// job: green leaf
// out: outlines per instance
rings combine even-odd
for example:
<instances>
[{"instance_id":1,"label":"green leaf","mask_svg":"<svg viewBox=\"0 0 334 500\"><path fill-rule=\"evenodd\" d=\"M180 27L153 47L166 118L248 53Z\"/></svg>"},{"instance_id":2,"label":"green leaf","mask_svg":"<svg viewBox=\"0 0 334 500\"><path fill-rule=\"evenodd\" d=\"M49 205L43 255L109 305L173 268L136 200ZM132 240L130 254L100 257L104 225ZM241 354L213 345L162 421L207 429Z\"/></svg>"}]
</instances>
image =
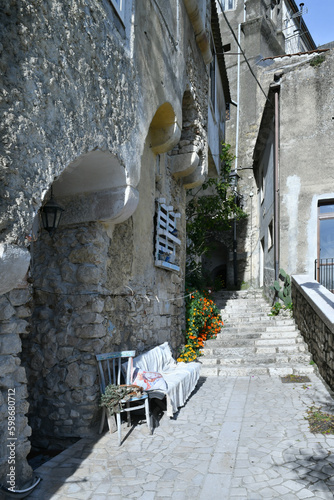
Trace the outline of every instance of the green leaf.
<instances>
[{"instance_id":1,"label":"green leaf","mask_svg":"<svg viewBox=\"0 0 334 500\"><path fill-rule=\"evenodd\" d=\"M282 269L280 269L279 272L279 276L282 280L283 281L285 280L287 276L286 272Z\"/></svg>"}]
</instances>

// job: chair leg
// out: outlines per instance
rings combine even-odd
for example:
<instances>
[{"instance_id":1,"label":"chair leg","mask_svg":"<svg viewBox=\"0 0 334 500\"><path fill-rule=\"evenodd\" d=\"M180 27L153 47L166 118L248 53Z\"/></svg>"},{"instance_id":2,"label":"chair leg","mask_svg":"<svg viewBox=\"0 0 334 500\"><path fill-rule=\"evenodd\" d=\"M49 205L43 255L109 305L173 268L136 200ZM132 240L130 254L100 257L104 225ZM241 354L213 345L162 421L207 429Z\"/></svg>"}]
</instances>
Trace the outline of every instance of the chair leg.
<instances>
[{"instance_id":1,"label":"chair leg","mask_svg":"<svg viewBox=\"0 0 334 500\"><path fill-rule=\"evenodd\" d=\"M151 434L153 433L153 429L151 423L150 413L149 406L149 399L148 397L145 401L145 411L146 419L150 435Z\"/></svg>"},{"instance_id":2,"label":"chair leg","mask_svg":"<svg viewBox=\"0 0 334 500\"><path fill-rule=\"evenodd\" d=\"M118 413L116 415L117 424L118 438L118 444L120 447L121 443L121 415L122 414Z\"/></svg>"},{"instance_id":3,"label":"chair leg","mask_svg":"<svg viewBox=\"0 0 334 500\"><path fill-rule=\"evenodd\" d=\"M105 419L106 413L106 409L107 408L103 407L101 421L99 430L99 434L101 434L103 430Z\"/></svg>"},{"instance_id":4,"label":"chair leg","mask_svg":"<svg viewBox=\"0 0 334 500\"><path fill-rule=\"evenodd\" d=\"M115 417L115 415L111 414L109 410L106 411L107 415L107 420L110 434L116 432L117 428Z\"/></svg>"},{"instance_id":5,"label":"chair leg","mask_svg":"<svg viewBox=\"0 0 334 500\"><path fill-rule=\"evenodd\" d=\"M128 411L126 412L127 414L127 426L130 427L131 425L131 417L130 413L132 412ZM126 403L126 408L129 408L130 406L129 402Z\"/></svg>"}]
</instances>

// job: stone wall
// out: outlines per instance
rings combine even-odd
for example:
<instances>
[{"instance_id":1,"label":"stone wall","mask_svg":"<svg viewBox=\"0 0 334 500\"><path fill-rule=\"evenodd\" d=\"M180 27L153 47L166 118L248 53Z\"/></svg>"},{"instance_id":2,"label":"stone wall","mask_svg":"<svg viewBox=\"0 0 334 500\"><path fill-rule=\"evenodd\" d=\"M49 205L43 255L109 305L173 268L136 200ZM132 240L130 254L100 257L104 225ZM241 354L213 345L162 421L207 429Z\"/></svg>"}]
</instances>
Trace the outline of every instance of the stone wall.
<instances>
[{"instance_id":1,"label":"stone wall","mask_svg":"<svg viewBox=\"0 0 334 500\"><path fill-rule=\"evenodd\" d=\"M138 188L140 194L138 207L133 216L122 224L96 223L62 226L51 236L42 229L32 247L32 269L34 298L33 331L24 341L23 359L27 370L30 411L30 424L33 430L32 442L35 447L66 447L73 439L95 433L100 414L99 402L100 392L95 354L126 349L134 349L139 353L168 340L175 353L182 341L182 330L184 326L184 285L185 233L184 202L185 192L181 181L174 181L168 172L167 162L161 161L160 172L157 182L155 176L155 157L146 146L143 158L145 166ZM154 267L155 200L164 195L169 203L181 210L181 220L178 228L182 246L179 254L181 271L176 273Z\"/></svg>"},{"instance_id":2,"label":"stone wall","mask_svg":"<svg viewBox=\"0 0 334 500\"><path fill-rule=\"evenodd\" d=\"M27 392L27 381L25 369L21 365L20 354L22 350L21 338L29 334L31 309L31 296L29 288L13 290L9 293L0 297L0 427L0 433L2 437L0 445L0 481L9 488L8 477L11 465L15 467L15 476L17 484L29 478L31 470L24 458L30 450L30 443L28 438L31 434L31 429L28 425L27 413L28 411ZM10 443L14 443L11 448L7 447Z\"/></svg>"},{"instance_id":3,"label":"stone wall","mask_svg":"<svg viewBox=\"0 0 334 500\"><path fill-rule=\"evenodd\" d=\"M334 389L334 295L318 283L306 276L301 276L297 275L292 277L292 292L293 314L299 329L308 345L309 350L319 370L320 374L332 390Z\"/></svg>"},{"instance_id":4,"label":"stone wall","mask_svg":"<svg viewBox=\"0 0 334 500\"><path fill-rule=\"evenodd\" d=\"M75 0L70 3L48 0L42 3L38 0L14 2L6 0L0 13L1 39L0 47L1 57L0 69L3 77L0 93L1 126L4 134L0 146L0 228L6 241L22 244L26 234L30 233L33 219L49 186L71 161L97 147L119 155L125 163L124 157L129 151L120 151L119 143L135 143L133 136L137 122L135 111L138 100L138 82L125 35L108 2ZM128 169L135 168L127 158Z\"/></svg>"},{"instance_id":5,"label":"stone wall","mask_svg":"<svg viewBox=\"0 0 334 500\"><path fill-rule=\"evenodd\" d=\"M184 324L185 202L185 182L173 175L167 154L178 142L182 119L182 101L185 91L191 89L198 117L194 116L196 148L202 150L200 169L189 182L202 182L207 170L207 97L208 73L183 1L168 2L168 15L176 22L169 23L159 4L166 6L165 2L149 1L137 8L138 2L128 1L130 21L123 26L108 0L75 0L69 3L46 0L43 4L38 0L6 1L0 13L3 84L0 90L1 127L5 137L0 147L0 219L1 241L17 250L24 250L23 277L29 265L28 247L30 242L33 309L30 332L21 332L29 298L20 304L12 301L16 291L2 297L4 320L0 330L11 350L1 358L4 368L4 389L8 383L17 383L20 402L20 453L21 481L30 471L24 458L30 449L27 437L31 431L26 419L28 392L30 405L29 414L33 445L41 447L64 447L78 437L94 432L99 419L99 390L95 357L98 352L133 348L140 352L167 340L175 351L181 343ZM181 214L179 259L180 273L171 272L154 267L154 217L156 200L161 196ZM39 226L37 212L49 196L50 185L61 203L63 195L66 202L62 223L52 238ZM174 131L170 138L162 115L154 123L156 135L162 142L154 149L150 141L150 129L157 110L167 107L170 111L167 123ZM19 266L13 257L6 267L9 275ZM19 365L20 333L22 333L22 362L27 372ZM132 210L121 212L132 196ZM6 405L0 408L4 426ZM102 210L89 210L94 203ZM10 284L3 292L10 291L15 285Z\"/></svg>"}]
</instances>

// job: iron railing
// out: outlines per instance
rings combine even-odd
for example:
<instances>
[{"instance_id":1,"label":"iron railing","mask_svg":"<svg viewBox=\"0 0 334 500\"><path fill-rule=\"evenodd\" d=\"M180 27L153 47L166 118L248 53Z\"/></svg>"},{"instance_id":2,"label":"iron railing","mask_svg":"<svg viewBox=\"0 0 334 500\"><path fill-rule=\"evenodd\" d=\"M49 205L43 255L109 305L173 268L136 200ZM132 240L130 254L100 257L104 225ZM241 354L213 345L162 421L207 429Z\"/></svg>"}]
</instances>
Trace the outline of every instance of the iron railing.
<instances>
[{"instance_id":1,"label":"iron railing","mask_svg":"<svg viewBox=\"0 0 334 500\"><path fill-rule=\"evenodd\" d=\"M334 293L334 258L329 258L325 259L319 259L315 260L315 279L322 285L333 293Z\"/></svg>"}]
</instances>

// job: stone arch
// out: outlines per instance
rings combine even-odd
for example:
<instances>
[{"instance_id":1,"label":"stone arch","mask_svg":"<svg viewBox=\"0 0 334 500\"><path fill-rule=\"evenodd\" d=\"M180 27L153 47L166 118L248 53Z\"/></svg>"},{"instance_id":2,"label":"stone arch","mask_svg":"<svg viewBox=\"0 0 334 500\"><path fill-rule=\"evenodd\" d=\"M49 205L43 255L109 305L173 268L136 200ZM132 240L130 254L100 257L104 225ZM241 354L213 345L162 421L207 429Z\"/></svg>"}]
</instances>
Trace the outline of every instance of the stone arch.
<instances>
[{"instance_id":1,"label":"stone arch","mask_svg":"<svg viewBox=\"0 0 334 500\"><path fill-rule=\"evenodd\" d=\"M164 102L157 110L150 124L149 131L149 138L152 151L156 154L161 154L171 150L179 142L181 135L181 130L173 106L168 102Z\"/></svg>"},{"instance_id":2,"label":"stone arch","mask_svg":"<svg viewBox=\"0 0 334 500\"><path fill-rule=\"evenodd\" d=\"M199 116L198 106L195 97L194 92L189 88L184 93L182 101L182 127L180 140L178 144L174 149L172 153L171 170L175 178L181 178L185 188L190 189L204 183L206 173L204 157L204 133Z\"/></svg>"},{"instance_id":3,"label":"stone arch","mask_svg":"<svg viewBox=\"0 0 334 500\"><path fill-rule=\"evenodd\" d=\"M34 446L42 448L52 446L58 448L65 447L76 439L93 432L98 419L99 409L99 387L94 353L106 350L111 350L116 336L113 326L107 316L112 304L111 293L108 287L108 267L111 259L110 248L114 226L128 220L137 208L139 195L136 189L129 184L127 171L116 156L106 151L96 149L73 160L52 184L54 198L64 209L60 225L52 237L40 227L36 228L37 240L31 244L33 257L32 272L34 295L33 328L30 336L23 339L22 359L28 373L28 387L30 403L30 424L33 430L32 439Z\"/></svg>"},{"instance_id":4,"label":"stone arch","mask_svg":"<svg viewBox=\"0 0 334 500\"><path fill-rule=\"evenodd\" d=\"M125 168L121 165L117 157L106 151L95 150L81 156L69 165L53 183L53 194L61 203L65 209L62 220L64 224L98 221L109 221L115 223L123 222L131 216L137 207L138 203L138 192L134 187L128 184Z\"/></svg>"},{"instance_id":5,"label":"stone arch","mask_svg":"<svg viewBox=\"0 0 334 500\"><path fill-rule=\"evenodd\" d=\"M229 285L229 274L228 276L229 259L230 253L228 247L224 243L216 241L214 249L210 255L203 258L203 267L204 271L208 274L212 283L219 280L219 286L225 288L228 283Z\"/></svg>"}]
</instances>

